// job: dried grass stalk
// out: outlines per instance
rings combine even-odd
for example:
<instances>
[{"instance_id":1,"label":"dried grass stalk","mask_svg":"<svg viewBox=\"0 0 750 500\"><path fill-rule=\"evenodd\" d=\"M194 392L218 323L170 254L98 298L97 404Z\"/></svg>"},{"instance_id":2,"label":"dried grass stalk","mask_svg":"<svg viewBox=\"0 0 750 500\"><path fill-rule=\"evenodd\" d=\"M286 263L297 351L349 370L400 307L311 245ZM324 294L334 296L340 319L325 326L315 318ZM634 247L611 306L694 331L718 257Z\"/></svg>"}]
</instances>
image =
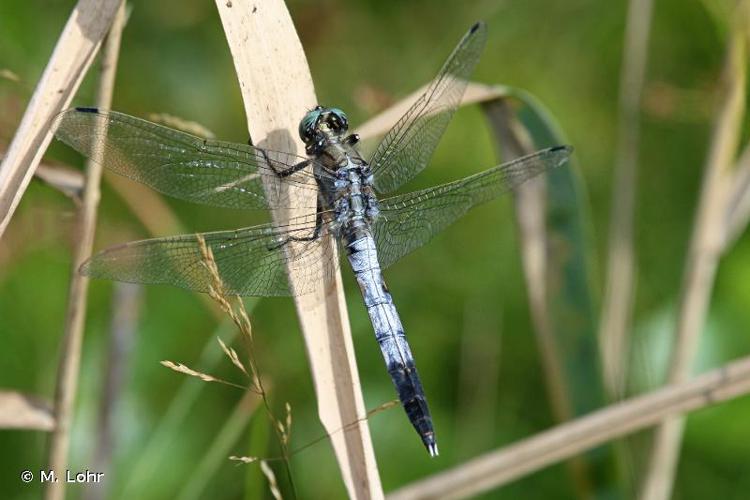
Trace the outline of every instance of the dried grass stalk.
<instances>
[{"instance_id":1,"label":"dried grass stalk","mask_svg":"<svg viewBox=\"0 0 750 500\"><path fill-rule=\"evenodd\" d=\"M628 335L637 274L633 236L637 171L640 136L640 104L645 75L653 0L631 0L629 4L620 82L618 135L614 181L612 187L612 209L609 233L608 253L604 297L599 328L599 339L601 343L602 363L605 387L611 399L619 399L624 395L629 347Z\"/></svg>"},{"instance_id":2,"label":"dried grass stalk","mask_svg":"<svg viewBox=\"0 0 750 500\"><path fill-rule=\"evenodd\" d=\"M732 187L727 204L725 227L727 228L725 239L723 246L726 252L746 229L750 220L750 143L745 148L737 163L736 167L734 171L733 179L730 183Z\"/></svg>"},{"instance_id":3,"label":"dried grass stalk","mask_svg":"<svg viewBox=\"0 0 750 500\"><path fill-rule=\"evenodd\" d=\"M305 111L317 104L311 78L303 50L283 1L277 0L256 3L216 1L232 55L244 100L252 143L272 150L293 152L302 151L297 132L298 123ZM295 299L314 379L320 418L329 434L350 422L359 422L344 432L332 434L332 442L349 495L353 498L382 498L382 491L368 428L360 418L366 414L355 361L340 275L331 283L321 283L317 291ZM274 212L274 220L282 225L290 217L304 214L294 211ZM327 239L323 252L336 253L335 243ZM310 193L295 192L290 194L301 199ZM289 277L293 286L297 278L293 272Z\"/></svg>"},{"instance_id":4,"label":"dried grass stalk","mask_svg":"<svg viewBox=\"0 0 750 500\"><path fill-rule=\"evenodd\" d=\"M426 90L427 84L418 89L358 127L356 131L364 140L384 134L390 130L401 117ZM473 104L481 103L508 96L508 88L501 85L489 85L473 82L469 82L461 100L461 107Z\"/></svg>"},{"instance_id":5,"label":"dried grass stalk","mask_svg":"<svg viewBox=\"0 0 750 500\"><path fill-rule=\"evenodd\" d=\"M86 165L86 182L80 210L73 257L73 262L64 335L62 344L55 399L56 426L51 437L48 462L48 468L60 472L66 469L75 398L77 390L88 286L88 278L78 273L79 266L91 255L98 203L100 196L100 183L102 168L98 160L99 156L95 153ZM119 6L106 43L102 58L102 66L97 99L97 105L107 109L111 102L112 92L122 30L125 22L125 9L123 1ZM62 499L64 495L65 481L49 482L46 491L46 499ZM88 6L89 10L84 13L90 17L97 12L94 6ZM72 96L75 88L65 90Z\"/></svg>"},{"instance_id":6,"label":"dried grass stalk","mask_svg":"<svg viewBox=\"0 0 750 500\"><path fill-rule=\"evenodd\" d=\"M1 237L29 183L39 162L52 138L53 132L50 128L52 119L70 103L95 56L102 41L112 23L121 0L79 0L62 32L52 55L31 99L0 168L0 233Z\"/></svg>"},{"instance_id":7,"label":"dried grass stalk","mask_svg":"<svg viewBox=\"0 0 750 500\"><path fill-rule=\"evenodd\" d=\"M388 495L389 500L410 500L467 498L498 487L562 460L594 448L609 441L650 426L662 420L702 408L749 393L750 389L750 356L702 375L690 381L661 388L648 394L620 402L568 423L562 424L514 444L486 454L464 463L459 466L402 488Z\"/></svg>"},{"instance_id":8,"label":"dried grass stalk","mask_svg":"<svg viewBox=\"0 0 750 500\"><path fill-rule=\"evenodd\" d=\"M737 15L728 46L720 93L721 99L708 155L697 214L684 272L674 346L667 381L672 384L686 380L689 376L708 309L717 267L726 241L727 227L725 226L727 201L732 177L730 173L739 143L745 107L748 12L750 4L741 1L736 10ZM682 437L684 422L680 418L665 422L657 428L641 494L642 500L667 500L671 495Z\"/></svg>"}]
</instances>

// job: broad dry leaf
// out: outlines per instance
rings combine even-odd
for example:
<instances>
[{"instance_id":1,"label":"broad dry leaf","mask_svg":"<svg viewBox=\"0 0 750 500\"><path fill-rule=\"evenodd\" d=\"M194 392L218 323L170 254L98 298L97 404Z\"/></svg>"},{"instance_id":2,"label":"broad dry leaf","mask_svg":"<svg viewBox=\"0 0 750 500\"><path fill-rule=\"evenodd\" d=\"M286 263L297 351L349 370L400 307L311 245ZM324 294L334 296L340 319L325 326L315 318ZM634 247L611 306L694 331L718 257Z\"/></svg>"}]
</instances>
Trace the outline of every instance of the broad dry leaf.
<instances>
[{"instance_id":1,"label":"broad dry leaf","mask_svg":"<svg viewBox=\"0 0 750 500\"><path fill-rule=\"evenodd\" d=\"M23 429L49 431L53 429L55 422L50 402L42 399L15 391L0 391L0 429Z\"/></svg>"}]
</instances>

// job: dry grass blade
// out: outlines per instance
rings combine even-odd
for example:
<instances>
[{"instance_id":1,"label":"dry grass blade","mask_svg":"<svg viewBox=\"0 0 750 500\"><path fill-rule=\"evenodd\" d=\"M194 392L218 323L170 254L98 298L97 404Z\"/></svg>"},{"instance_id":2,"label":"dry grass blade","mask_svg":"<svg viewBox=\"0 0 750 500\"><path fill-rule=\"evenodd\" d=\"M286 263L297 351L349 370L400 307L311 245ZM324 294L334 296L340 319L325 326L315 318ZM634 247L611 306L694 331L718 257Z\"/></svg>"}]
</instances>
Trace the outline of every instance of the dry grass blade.
<instances>
[{"instance_id":1,"label":"dry grass blade","mask_svg":"<svg viewBox=\"0 0 750 500\"><path fill-rule=\"evenodd\" d=\"M51 431L54 427L54 416L52 412L50 402L44 400L36 397L27 395L14 391L0 391L0 429L21 429L47 431Z\"/></svg>"},{"instance_id":2,"label":"dry grass blade","mask_svg":"<svg viewBox=\"0 0 750 500\"><path fill-rule=\"evenodd\" d=\"M624 394L629 346L628 336L636 276L633 234L637 171L640 136L639 120L641 96L644 82L652 8L652 0L630 0L629 4L620 84L618 138L616 154L615 177L612 186L612 209L610 225L605 289L599 331L605 387L611 399L620 399Z\"/></svg>"},{"instance_id":3,"label":"dry grass blade","mask_svg":"<svg viewBox=\"0 0 750 500\"><path fill-rule=\"evenodd\" d=\"M700 199L684 272L674 346L668 374L669 383L678 383L688 379L708 309L717 268L726 240L726 212L731 176L730 171L738 148L745 108L747 39L749 3L744 1L738 4L734 25L728 46L720 93L720 103L707 160ZM662 423L657 429L641 494L642 500L665 500L670 497L676 471L684 423L681 418Z\"/></svg>"},{"instance_id":4,"label":"dry grass blade","mask_svg":"<svg viewBox=\"0 0 750 500\"><path fill-rule=\"evenodd\" d=\"M82 203L79 212L76 243L73 253L73 262L64 334L61 351L55 399L56 426L50 440L48 468L56 471L66 470L75 399L77 391L81 349L87 300L88 278L78 273L79 266L91 255L100 191L102 168L98 159L101 152L95 152L86 165L86 180ZM107 109L111 102L115 73L119 51L121 33L125 23L125 7L123 1L119 6L103 52L101 73L96 105ZM65 493L65 481L47 483L46 499L62 499ZM93 17L99 12L94 5L85 5L90 10L78 14ZM72 96L78 83L64 89ZM53 55L52 67L54 73L55 56ZM39 87L43 88L45 77ZM2 193L0 193L0 205L2 202Z\"/></svg>"},{"instance_id":5,"label":"dry grass blade","mask_svg":"<svg viewBox=\"0 0 750 500\"><path fill-rule=\"evenodd\" d=\"M197 122L183 119L176 116L164 113L150 113L147 118L150 121L166 125L168 127L174 128L201 137L211 139L215 138L215 134L205 126Z\"/></svg>"},{"instance_id":6,"label":"dry grass blade","mask_svg":"<svg viewBox=\"0 0 750 500\"><path fill-rule=\"evenodd\" d=\"M55 165L39 164L35 172L36 177L75 201L79 201L84 188L84 184L85 180L83 174L79 171L71 168Z\"/></svg>"},{"instance_id":7,"label":"dry grass blade","mask_svg":"<svg viewBox=\"0 0 750 500\"><path fill-rule=\"evenodd\" d=\"M620 402L568 423L562 424L517 443L483 455L454 468L402 488L388 495L389 500L410 500L467 498L498 487L562 460L596 447L604 443L650 426L667 418L702 408L746 394L750 391L750 356L704 374L690 381L661 388L648 394Z\"/></svg>"},{"instance_id":8,"label":"dry grass blade","mask_svg":"<svg viewBox=\"0 0 750 500\"><path fill-rule=\"evenodd\" d=\"M427 84L418 89L358 127L356 131L363 139L369 139L384 134L389 131L398 120L412 105L416 100L426 90ZM461 106L486 102L508 95L507 88L498 84L494 86L473 82L469 82L461 101Z\"/></svg>"},{"instance_id":9,"label":"dry grass blade","mask_svg":"<svg viewBox=\"0 0 750 500\"><path fill-rule=\"evenodd\" d=\"M12 141L6 156L0 166L0 238L4 232L33 175L35 169L51 140L53 132L50 128L52 118L70 103L95 56L100 44L113 21L121 0L79 0L64 29Z\"/></svg>"},{"instance_id":10,"label":"dry grass blade","mask_svg":"<svg viewBox=\"0 0 750 500\"><path fill-rule=\"evenodd\" d=\"M283 0L274 0L258 3L217 1L217 6L233 58L244 100L250 135L253 143L272 150L292 152L302 151L297 132L299 121L306 111L317 104L312 81L302 47ZM365 412L353 350L341 279L338 274L331 283L320 283L318 291L295 299L313 375L321 421L328 432L343 427L346 423L360 421L357 425L333 436L331 440L350 498L382 498L382 490L367 424L358 420ZM289 217L305 214L292 211L278 211L273 214L274 220L282 225ZM335 258L336 247L330 239L325 239L320 252L334 254L321 257ZM303 201L311 193L289 192ZM297 278L296 273L290 273L290 280L294 288ZM312 192L311 203L302 205L315 206Z\"/></svg>"},{"instance_id":11,"label":"dry grass blade","mask_svg":"<svg viewBox=\"0 0 750 500\"><path fill-rule=\"evenodd\" d=\"M166 234L185 233L186 231L171 208L161 195L144 185L132 181L112 172L105 172L104 178L107 183L118 195L146 229L151 236L162 236Z\"/></svg>"}]
</instances>

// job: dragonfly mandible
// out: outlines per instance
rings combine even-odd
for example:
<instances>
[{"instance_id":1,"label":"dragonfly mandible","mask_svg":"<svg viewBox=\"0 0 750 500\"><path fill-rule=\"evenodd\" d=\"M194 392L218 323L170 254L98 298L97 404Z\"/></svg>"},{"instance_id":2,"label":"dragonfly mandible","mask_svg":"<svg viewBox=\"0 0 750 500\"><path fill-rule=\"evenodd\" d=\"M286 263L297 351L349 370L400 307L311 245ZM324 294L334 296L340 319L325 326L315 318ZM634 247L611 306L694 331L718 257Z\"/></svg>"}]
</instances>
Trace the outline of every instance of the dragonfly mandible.
<instances>
[{"instance_id":1,"label":"dragonfly mandible","mask_svg":"<svg viewBox=\"0 0 750 500\"><path fill-rule=\"evenodd\" d=\"M214 206L247 209L301 208L305 203L290 196L286 185L315 191L315 206L308 206L310 215L293 218L283 225L273 223L200 235L211 250L228 293L244 296L286 296L308 293L339 268L333 258L323 263L319 247L324 237L332 236L340 243L354 273L390 375L406 414L432 457L439 454L427 400L397 311L381 271L422 245L478 204L490 201L535 176L564 163L573 149L567 146L549 148L450 183L382 199L377 196L393 192L424 169L458 105L486 41L486 26L481 21L469 29L425 91L384 137L367 162L357 150L358 135L348 135L348 120L343 110L319 105L305 114L298 130L306 148L306 157L236 143L208 140L120 113L90 108L73 108L59 115L56 137L84 155L98 159L107 168L176 198ZM148 284L168 284L206 293L212 283L195 234L131 242L104 250L82 265L82 272L93 277ZM286 273L296 273L293 287Z\"/></svg>"}]
</instances>

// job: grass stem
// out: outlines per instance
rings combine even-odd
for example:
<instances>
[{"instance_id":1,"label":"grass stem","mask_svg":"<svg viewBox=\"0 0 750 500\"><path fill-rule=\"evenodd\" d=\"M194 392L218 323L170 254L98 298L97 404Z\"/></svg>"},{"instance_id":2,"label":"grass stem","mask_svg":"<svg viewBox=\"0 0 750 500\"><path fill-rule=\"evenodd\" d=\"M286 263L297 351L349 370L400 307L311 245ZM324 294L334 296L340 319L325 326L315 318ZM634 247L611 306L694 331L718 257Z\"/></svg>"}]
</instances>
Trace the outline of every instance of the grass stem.
<instances>
[{"instance_id":1,"label":"grass stem","mask_svg":"<svg viewBox=\"0 0 750 500\"><path fill-rule=\"evenodd\" d=\"M78 273L79 267L91 254L100 196L100 182L103 168L99 161L101 152L95 152L86 165L86 179L81 206L79 210L67 311L56 384L55 408L56 426L51 436L49 445L48 468L61 475L67 468L69 447L77 392L89 279ZM97 99L97 107L108 108L111 102L122 31L125 23L125 5L122 1L113 22L102 54L101 71ZM47 482L45 497L49 500L58 500L64 498L66 481Z\"/></svg>"},{"instance_id":2,"label":"grass stem","mask_svg":"<svg viewBox=\"0 0 750 500\"><path fill-rule=\"evenodd\" d=\"M708 311L717 268L726 240L725 216L731 176L731 172L740 139L745 108L748 11L749 2L743 1L738 4L735 23L730 36L720 90L720 102L707 159L698 208L684 272L674 344L668 375L668 383L675 384L688 380ZM666 500L671 496L684 426L682 417L663 422L656 430L648 465L640 496L641 500Z\"/></svg>"}]
</instances>

